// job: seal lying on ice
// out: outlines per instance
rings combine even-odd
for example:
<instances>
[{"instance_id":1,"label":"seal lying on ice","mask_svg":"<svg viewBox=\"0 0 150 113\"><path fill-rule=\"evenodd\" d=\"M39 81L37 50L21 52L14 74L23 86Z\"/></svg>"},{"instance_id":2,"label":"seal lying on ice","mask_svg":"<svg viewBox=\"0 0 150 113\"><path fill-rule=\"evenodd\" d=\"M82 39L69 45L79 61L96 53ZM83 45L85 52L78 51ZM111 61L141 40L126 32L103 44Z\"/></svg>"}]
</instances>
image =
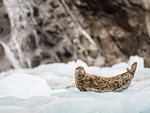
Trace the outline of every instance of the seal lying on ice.
<instances>
[{"instance_id":1,"label":"seal lying on ice","mask_svg":"<svg viewBox=\"0 0 150 113\"><path fill-rule=\"evenodd\" d=\"M127 72L120 74L116 76L110 77L105 77L94 75L89 74L85 72L85 70L82 66L78 66L75 70L75 83L77 88L81 91L88 91L105 92L117 92L122 91L128 88L131 83L135 73L137 65L137 62L136 62L132 64L131 69L128 69L127 67Z\"/></svg>"}]
</instances>

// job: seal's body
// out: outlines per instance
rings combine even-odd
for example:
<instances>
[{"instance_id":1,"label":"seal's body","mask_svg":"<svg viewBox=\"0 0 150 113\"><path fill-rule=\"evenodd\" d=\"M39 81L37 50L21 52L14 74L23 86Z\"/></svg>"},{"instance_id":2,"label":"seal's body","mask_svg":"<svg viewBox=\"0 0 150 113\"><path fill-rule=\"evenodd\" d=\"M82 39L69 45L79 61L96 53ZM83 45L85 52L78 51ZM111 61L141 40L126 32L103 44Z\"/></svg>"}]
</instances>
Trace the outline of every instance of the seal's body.
<instances>
[{"instance_id":1,"label":"seal's body","mask_svg":"<svg viewBox=\"0 0 150 113\"><path fill-rule=\"evenodd\" d=\"M136 61L133 65L132 63L131 69L128 69L127 67L127 72L124 73L113 77L105 77L93 75L86 73L83 67L81 66L77 67L75 71L75 83L77 88L81 91L88 91L105 92L119 92L124 90L128 88L131 83L134 76L135 70L136 72L137 63Z\"/></svg>"}]
</instances>

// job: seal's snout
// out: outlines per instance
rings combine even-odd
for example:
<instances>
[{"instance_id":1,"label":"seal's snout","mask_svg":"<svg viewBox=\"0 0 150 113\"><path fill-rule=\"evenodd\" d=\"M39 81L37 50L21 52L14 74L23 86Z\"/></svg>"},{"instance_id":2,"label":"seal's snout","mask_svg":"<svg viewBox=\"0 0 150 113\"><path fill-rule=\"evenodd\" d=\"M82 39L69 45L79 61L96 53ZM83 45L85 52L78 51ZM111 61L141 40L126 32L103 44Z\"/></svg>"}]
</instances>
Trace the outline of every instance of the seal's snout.
<instances>
[{"instance_id":1,"label":"seal's snout","mask_svg":"<svg viewBox=\"0 0 150 113\"><path fill-rule=\"evenodd\" d=\"M78 66L75 70L76 73L80 74L84 74L85 72L84 68L82 66Z\"/></svg>"}]
</instances>

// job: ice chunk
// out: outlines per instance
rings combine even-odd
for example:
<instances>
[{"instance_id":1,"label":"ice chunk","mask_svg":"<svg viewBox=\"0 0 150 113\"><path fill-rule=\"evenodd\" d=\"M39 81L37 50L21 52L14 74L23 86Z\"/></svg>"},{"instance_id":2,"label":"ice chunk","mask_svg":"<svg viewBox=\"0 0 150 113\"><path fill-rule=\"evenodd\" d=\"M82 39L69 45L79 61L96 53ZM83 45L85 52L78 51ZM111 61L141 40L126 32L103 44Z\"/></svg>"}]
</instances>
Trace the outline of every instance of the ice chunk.
<instances>
[{"instance_id":1,"label":"ice chunk","mask_svg":"<svg viewBox=\"0 0 150 113\"><path fill-rule=\"evenodd\" d=\"M150 96L150 90L144 90L129 89L131 90L127 90L124 92L115 93L113 92L103 93L85 92L74 91L70 92L60 93L55 95L51 97L51 102L40 107L36 108L37 112L38 113L139 113L145 111L148 113L150 112L149 110L150 106L150 98L146 98Z\"/></svg>"},{"instance_id":2,"label":"ice chunk","mask_svg":"<svg viewBox=\"0 0 150 113\"><path fill-rule=\"evenodd\" d=\"M143 68L144 68L144 61L142 57L136 56L131 56L129 60L129 65L131 65L135 62L139 63L138 64L138 67Z\"/></svg>"},{"instance_id":3,"label":"ice chunk","mask_svg":"<svg viewBox=\"0 0 150 113\"><path fill-rule=\"evenodd\" d=\"M85 92L81 92L77 90L71 91L67 91L55 94L50 96L44 97L33 97L26 99L21 99L13 97L10 97L0 98L0 112L3 111L2 113L13 113L15 112L11 112L16 110L16 112L17 113L21 113L17 111L21 109L23 113L26 111L27 113L33 111L31 112L38 113L149 113L150 111L150 97L149 99L150 92L150 88L138 90L140 89L136 89L132 88L122 92L109 92L105 93Z\"/></svg>"},{"instance_id":4,"label":"ice chunk","mask_svg":"<svg viewBox=\"0 0 150 113\"><path fill-rule=\"evenodd\" d=\"M138 67L136 71L135 76L131 85L131 87L139 88L146 87L150 85L150 69L146 68L143 68L144 64L143 62L143 58L136 56L131 56L129 62L124 62L117 64L116 64L111 67L103 67L89 66L88 67L86 63L80 60L75 61L71 61L68 63L67 64L63 63L58 63L48 64L42 65L33 69L23 69L11 71L0 74L0 78L2 75L2 78L11 74L14 74L19 72L22 73L26 73L32 75L38 76L45 79L52 90L53 89L62 89L70 87L75 87L74 80L74 72L76 67L78 66L82 66L85 68L86 72L97 75L106 76L111 77L109 76L114 76L122 73L125 72L127 67L130 68L132 63L136 61L137 63L138 61Z\"/></svg>"},{"instance_id":5,"label":"ice chunk","mask_svg":"<svg viewBox=\"0 0 150 113\"><path fill-rule=\"evenodd\" d=\"M17 107L8 106L4 107L0 107L0 113L37 113L35 112L31 109L26 109L21 107Z\"/></svg>"},{"instance_id":6,"label":"ice chunk","mask_svg":"<svg viewBox=\"0 0 150 113\"><path fill-rule=\"evenodd\" d=\"M1 80L0 81L0 97L7 96L14 96L18 97L25 98L33 96L38 96L49 95L51 90L49 86L48 85L45 80L39 77L30 75L29 74L21 73L16 73L18 74L14 74L7 77Z\"/></svg>"},{"instance_id":7,"label":"ice chunk","mask_svg":"<svg viewBox=\"0 0 150 113\"><path fill-rule=\"evenodd\" d=\"M80 60L70 62L66 64L62 63L56 63L52 64L42 65L33 69L14 70L0 74L4 78L0 80L0 113L150 113L150 70L149 68L144 68L143 59L137 56L131 56L129 62L124 62L116 64L111 67L103 67L87 66L87 64ZM127 67L129 68L134 61L138 62L138 67L131 85L128 89L122 92L109 92L105 93L85 92L81 92L75 88L74 79L74 71L77 66L83 66L88 73L104 76L113 76L125 72ZM16 96L14 97L7 97L9 96Z\"/></svg>"}]
</instances>

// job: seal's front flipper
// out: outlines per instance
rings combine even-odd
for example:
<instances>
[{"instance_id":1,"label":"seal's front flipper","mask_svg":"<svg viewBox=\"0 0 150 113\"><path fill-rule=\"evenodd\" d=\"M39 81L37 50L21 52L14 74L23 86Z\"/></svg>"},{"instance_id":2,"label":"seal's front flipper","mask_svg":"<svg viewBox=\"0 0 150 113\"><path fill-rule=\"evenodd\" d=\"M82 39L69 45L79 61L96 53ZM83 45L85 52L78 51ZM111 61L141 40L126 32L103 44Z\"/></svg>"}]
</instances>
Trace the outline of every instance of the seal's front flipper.
<instances>
[{"instance_id":1,"label":"seal's front flipper","mask_svg":"<svg viewBox=\"0 0 150 113\"><path fill-rule=\"evenodd\" d=\"M129 72L129 68L126 68L126 71Z\"/></svg>"}]
</instances>

